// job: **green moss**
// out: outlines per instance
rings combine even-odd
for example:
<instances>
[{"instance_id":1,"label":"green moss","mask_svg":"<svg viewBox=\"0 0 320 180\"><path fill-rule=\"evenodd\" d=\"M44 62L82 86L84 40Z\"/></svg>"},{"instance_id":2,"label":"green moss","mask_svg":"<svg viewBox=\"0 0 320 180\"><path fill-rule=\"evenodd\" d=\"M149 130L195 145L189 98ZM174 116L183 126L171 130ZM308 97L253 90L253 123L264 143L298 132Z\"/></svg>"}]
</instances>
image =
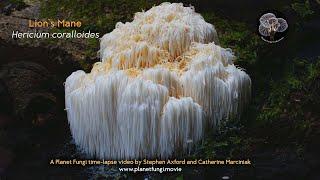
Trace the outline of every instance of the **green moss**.
<instances>
[{"instance_id":1,"label":"green moss","mask_svg":"<svg viewBox=\"0 0 320 180\"><path fill-rule=\"evenodd\" d=\"M95 57L97 54L99 46L99 39L91 38L93 39L87 39L87 48L85 52L85 55L88 57Z\"/></svg>"},{"instance_id":2,"label":"green moss","mask_svg":"<svg viewBox=\"0 0 320 180\"><path fill-rule=\"evenodd\" d=\"M258 114L257 119L264 127L268 126L273 131L285 131L283 128L287 129L287 134L274 140L287 139L289 142L291 137L293 141L299 140L296 138L303 139L307 136L306 132L310 130L312 122L306 115L308 113L313 114L313 116L317 116L313 108L320 104L315 100L319 98L317 91L319 85L318 81L320 77L320 58L315 62L309 61L302 59L296 59L288 65L286 72L286 76L278 80L271 83L271 88L268 99L265 102L262 109ZM281 122L287 122L287 127L282 127Z\"/></svg>"},{"instance_id":3,"label":"green moss","mask_svg":"<svg viewBox=\"0 0 320 180\"><path fill-rule=\"evenodd\" d=\"M9 0L9 2L17 6L18 7L25 7L26 5L24 1L22 0Z\"/></svg>"},{"instance_id":4,"label":"green moss","mask_svg":"<svg viewBox=\"0 0 320 180\"><path fill-rule=\"evenodd\" d=\"M204 12L206 13L201 13L207 22L214 24L218 32L219 40L222 47L228 47L232 49L237 57L236 63L240 63L244 65L251 65L255 63L257 59L257 55L259 50L263 44L262 43L259 37L251 27L244 23L230 20L225 18L218 17L214 13L208 12Z\"/></svg>"},{"instance_id":5,"label":"green moss","mask_svg":"<svg viewBox=\"0 0 320 180\"><path fill-rule=\"evenodd\" d=\"M314 12L311 8L309 0L304 1L306 2L296 2L291 4L291 8L302 18L307 18L313 15L314 13Z\"/></svg>"},{"instance_id":6,"label":"green moss","mask_svg":"<svg viewBox=\"0 0 320 180\"><path fill-rule=\"evenodd\" d=\"M184 180L183 175L180 175L175 178L177 180L183 180L183 178Z\"/></svg>"},{"instance_id":7,"label":"green moss","mask_svg":"<svg viewBox=\"0 0 320 180\"><path fill-rule=\"evenodd\" d=\"M254 139L245 136L245 130L243 124L237 119L231 119L233 120L224 121L219 128L219 131L215 132L209 132L205 140L200 146L196 152L196 153L189 157L191 159L201 158L206 159L219 159L234 158L245 157L250 151L250 147Z\"/></svg>"},{"instance_id":8,"label":"green moss","mask_svg":"<svg viewBox=\"0 0 320 180\"><path fill-rule=\"evenodd\" d=\"M134 13L151 7L155 4L155 1L137 0L138 1L122 0L117 1L109 0L96 0L92 1L82 0L68 0L46 1L42 0L41 3L41 17L46 18L57 18L69 20L74 20L81 21L83 25L81 28L83 30L89 30L98 32L103 33L109 32L114 29L116 23L120 21L120 22L124 22L132 20Z\"/></svg>"},{"instance_id":9,"label":"green moss","mask_svg":"<svg viewBox=\"0 0 320 180\"><path fill-rule=\"evenodd\" d=\"M87 72L91 72L90 71L92 67L92 65L86 61L86 59L82 60L80 60L79 63L82 69Z\"/></svg>"}]
</instances>

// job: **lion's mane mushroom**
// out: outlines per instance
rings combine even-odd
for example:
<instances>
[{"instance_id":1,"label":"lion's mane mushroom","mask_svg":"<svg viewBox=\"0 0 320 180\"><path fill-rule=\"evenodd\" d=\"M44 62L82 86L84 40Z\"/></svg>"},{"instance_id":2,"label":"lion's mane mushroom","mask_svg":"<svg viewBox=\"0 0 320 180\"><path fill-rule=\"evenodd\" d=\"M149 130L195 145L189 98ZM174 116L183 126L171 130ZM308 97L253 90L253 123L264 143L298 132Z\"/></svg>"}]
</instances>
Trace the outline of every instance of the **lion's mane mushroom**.
<instances>
[{"instance_id":1,"label":"lion's mane mushroom","mask_svg":"<svg viewBox=\"0 0 320 180\"><path fill-rule=\"evenodd\" d=\"M203 17L195 12L193 7L185 7L180 3L164 3L145 12L136 13L133 22L118 23L113 31L104 35L101 39L100 49L101 61L96 63L91 72L87 74L80 70L72 73L67 79L65 85L65 92L66 106L71 132L76 144L80 147L89 155L101 158L109 158L113 159L155 157L166 158L170 156L178 149L183 152L188 150L192 147L202 138L206 127L214 128L218 126L223 119L238 116L248 102L251 92L251 79L243 70L236 67L233 63L235 57L230 49L225 49L215 44L218 39L214 26L204 21Z\"/></svg>"}]
</instances>

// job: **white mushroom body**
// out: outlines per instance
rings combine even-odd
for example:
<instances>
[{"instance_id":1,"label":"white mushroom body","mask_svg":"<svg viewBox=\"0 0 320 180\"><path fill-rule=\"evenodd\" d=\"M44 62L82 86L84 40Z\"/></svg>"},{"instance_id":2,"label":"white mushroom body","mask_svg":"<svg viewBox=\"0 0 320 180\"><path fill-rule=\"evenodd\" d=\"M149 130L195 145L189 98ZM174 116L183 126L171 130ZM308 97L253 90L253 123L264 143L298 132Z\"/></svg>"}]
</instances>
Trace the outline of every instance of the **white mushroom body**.
<instances>
[{"instance_id":1,"label":"white mushroom body","mask_svg":"<svg viewBox=\"0 0 320 180\"><path fill-rule=\"evenodd\" d=\"M185 7L181 4L173 3L164 3L145 12L136 13L133 22L118 23L115 29L101 38L100 50L101 62L96 63L90 73L86 73L80 70L73 73L66 79L65 88L65 96L66 106L71 132L76 144L89 155L94 157L107 159L170 157L178 150L187 151L202 139L206 128L216 128L225 119L238 116L249 100L251 91L251 80L247 74L233 64L235 57L230 49L225 49L216 45L218 38L214 26L208 23L190 7Z\"/></svg>"}]
</instances>

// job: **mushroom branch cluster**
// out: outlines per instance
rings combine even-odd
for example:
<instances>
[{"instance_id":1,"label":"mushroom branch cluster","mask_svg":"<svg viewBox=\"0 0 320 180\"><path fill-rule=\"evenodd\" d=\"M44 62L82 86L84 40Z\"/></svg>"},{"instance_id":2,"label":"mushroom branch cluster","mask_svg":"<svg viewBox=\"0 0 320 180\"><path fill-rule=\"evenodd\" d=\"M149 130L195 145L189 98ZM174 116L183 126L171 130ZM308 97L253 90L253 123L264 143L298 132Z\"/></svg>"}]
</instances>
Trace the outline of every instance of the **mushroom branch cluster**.
<instances>
[{"instance_id":1,"label":"mushroom branch cluster","mask_svg":"<svg viewBox=\"0 0 320 180\"><path fill-rule=\"evenodd\" d=\"M77 145L90 156L100 158L122 159L143 158L167 158L178 152L185 152L190 150L203 138L205 130L209 128L215 129L224 120L238 116L249 101L251 92L251 79L244 71L233 64L235 57L230 49L225 49L217 45L218 39L214 26L206 22L200 14L196 13L192 7L185 7L180 3L164 3L145 12L136 13L132 22L118 23L115 29L101 38L100 50L101 62L95 63L90 73L86 73L81 70L74 72L65 80L65 99L68 118L72 135Z\"/></svg>"}]
</instances>

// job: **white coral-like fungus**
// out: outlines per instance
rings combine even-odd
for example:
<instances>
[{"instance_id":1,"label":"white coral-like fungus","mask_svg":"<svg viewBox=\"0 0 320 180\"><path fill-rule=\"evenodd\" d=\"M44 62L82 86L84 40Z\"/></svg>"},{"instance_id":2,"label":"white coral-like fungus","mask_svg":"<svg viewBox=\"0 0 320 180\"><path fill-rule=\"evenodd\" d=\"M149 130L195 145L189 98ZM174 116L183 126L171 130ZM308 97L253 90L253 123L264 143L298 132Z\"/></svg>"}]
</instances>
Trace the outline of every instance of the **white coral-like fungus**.
<instances>
[{"instance_id":1,"label":"white coral-like fungus","mask_svg":"<svg viewBox=\"0 0 320 180\"><path fill-rule=\"evenodd\" d=\"M164 3L145 12L136 13L133 22L118 23L112 32L104 35L101 39L100 51L101 61L96 63L91 72L87 74L80 70L73 73L67 78L65 85L65 94L66 106L71 132L76 144L84 150L88 155L100 158L118 159L123 158L152 158L156 157L167 158L172 155L176 150L185 151L193 147L203 136L205 129L217 127L223 119L237 116L249 101L251 88L251 80L245 72L233 65L234 55L230 49L225 49L215 44L218 39L214 26L204 21L203 17L195 12L192 7L185 7L180 3Z\"/></svg>"}]
</instances>

